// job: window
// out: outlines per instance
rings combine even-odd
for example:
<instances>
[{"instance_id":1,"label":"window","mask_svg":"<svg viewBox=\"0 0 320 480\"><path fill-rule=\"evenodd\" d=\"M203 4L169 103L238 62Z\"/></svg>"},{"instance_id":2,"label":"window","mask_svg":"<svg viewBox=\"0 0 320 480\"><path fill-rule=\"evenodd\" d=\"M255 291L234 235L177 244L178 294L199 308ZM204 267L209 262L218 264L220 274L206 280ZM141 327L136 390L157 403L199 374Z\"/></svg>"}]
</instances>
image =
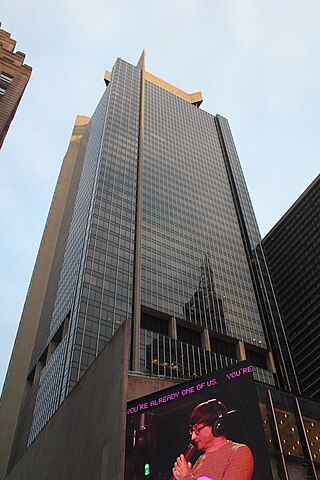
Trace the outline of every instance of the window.
<instances>
[{"instance_id":1,"label":"window","mask_svg":"<svg viewBox=\"0 0 320 480\"><path fill-rule=\"evenodd\" d=\"M251 361L254 366L259 367L266 370L268 369L267 366L266 357L264 354L253 351L247 348L246 349L246 354L247 358Z\"/></svg>"},{"instance_id":2,"label":"window","mask_svg":"<svg viewBox=\"0 0 320 480\"><path fill-rule=\"evenodd\" d=\"M149 314L143 313L142 312L141 319L141 328L157 333L168 336L168 322L164 319L153 316Z\"/></svg>"},{"instance_id":3,"label":"window","mask_svg":"<svg viewBox=\"0 0 320 480\"><path fill-rule=\"evenodd\" d=\"M11 75L7 74L6 74L3 72L1 72L0 75L0 80L4 81L8 83L12 83L13 77Z\"/></svg>"},{"instance_id":4,"label":"window","mask_svg":"<svg viewBox=\"0 0 320 480\"><path fill-rule=\"evenodd\" d=\"M210 337L210 339L211 351L218 354L225 356L230 358L237 359L236 352L236 345L232 343L226 342L222 340L216 338Z\"/></svg>"},{"instance_id":5,"label":"window","mask_svg":"<svg viewBox=\"0 0 320 480\"><path fill-rule=\"evenodd\" d=\"M186 343L200 347L202 346L201 341L201 333L181 326L177 326L177 334L178 340L179 340Z\"/></svg>"}]
</instances>

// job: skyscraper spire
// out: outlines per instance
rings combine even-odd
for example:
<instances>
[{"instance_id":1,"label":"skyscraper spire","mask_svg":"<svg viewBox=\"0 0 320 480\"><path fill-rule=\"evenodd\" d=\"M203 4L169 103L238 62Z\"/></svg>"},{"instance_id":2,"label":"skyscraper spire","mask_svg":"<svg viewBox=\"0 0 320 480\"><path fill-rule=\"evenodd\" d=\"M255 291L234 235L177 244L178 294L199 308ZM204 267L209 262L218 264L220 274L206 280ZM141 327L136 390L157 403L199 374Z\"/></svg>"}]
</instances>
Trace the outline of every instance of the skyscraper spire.
<instances>
[{"instance_id":1,"label":"skyscraper spire","mask_svg":"<svg viewBox=\"0 0 320 480\"><path fill-rule=\"evenodd\" d=\"M137 64L137 68L142 69L140 70L145 70L146 66L145 64L146 62L146 53L144 49L143 50Z\"/></svg>"}]
</instances>

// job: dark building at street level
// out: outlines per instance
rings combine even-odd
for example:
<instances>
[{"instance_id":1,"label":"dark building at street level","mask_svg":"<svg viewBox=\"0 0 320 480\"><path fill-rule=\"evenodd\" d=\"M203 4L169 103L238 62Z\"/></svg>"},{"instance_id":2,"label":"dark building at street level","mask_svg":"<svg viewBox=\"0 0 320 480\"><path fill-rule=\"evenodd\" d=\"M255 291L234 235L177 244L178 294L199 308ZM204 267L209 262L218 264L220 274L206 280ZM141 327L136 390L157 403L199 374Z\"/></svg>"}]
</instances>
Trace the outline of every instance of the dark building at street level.
<instances>
[{"instance_id":1,"label":"dark building at street level","mask_svg":"<svg viewBox=\"0 0 320 480\"><path fill-rule=\"evenodd\" d=\"M16 41L12 39L10 33L0 28L0 150L2 146L7 133L15 114L31 74L32 70L30 66L24 64L25 55L19 51L14 52Z\"/></svg>"},{"instance_id":2,"label":"dark building at street level","mask_svg":"<svg viewBox=\"0 0 320 480\"><path fill-rule=\"evenodd\" d=\"M320 232L320 177L319 175L278 222L262 241L262 246L276 294L285 327L302 392L306 396L320 402Z\"/></svg>"},{"instance_id":3,"label":"dark building at street level","mask_svg":"<svg viewBox=\"0 0 320 480\"><path fill-rule=\"evenodd\" d=\"M188 94L145 71L143 54L136 67L120 59L105 76L106 88L92 118L78 117L62 167L44 233L22 317L3 392L0 421L6 426L0 432L4 471L9 458L9 479L19 478L18 470L34 464L33 456L39 445L51 452L53 462L60 447L59 421L65 425L65 434L75 441L83 441L71 429L70 407L78 424L94 411L84 408L97 395L109 395L108 403L97 404L97 414L102 411L106 429L95 440L95 453L103 471L110 460L116 471L107 478L121 478L125 401L186 378L199 376L248 358L252 363L256 380L269 385L299 391L295 373L270 280L263 273L266 267L253 250L261 239L228 123L224 117L211 115L199 108L202 101L201 93ZM80 478L75 468L67 474L59 478ZM284 453L280 446L275 449L285 469ZM93 425L100 428L103 420L96 418L87 423ZM38 477L53 478L52 467ZM315 469L309 457L308 469ZM94 376L104 371L104 378Z\"/></svg>"}]
</instances>

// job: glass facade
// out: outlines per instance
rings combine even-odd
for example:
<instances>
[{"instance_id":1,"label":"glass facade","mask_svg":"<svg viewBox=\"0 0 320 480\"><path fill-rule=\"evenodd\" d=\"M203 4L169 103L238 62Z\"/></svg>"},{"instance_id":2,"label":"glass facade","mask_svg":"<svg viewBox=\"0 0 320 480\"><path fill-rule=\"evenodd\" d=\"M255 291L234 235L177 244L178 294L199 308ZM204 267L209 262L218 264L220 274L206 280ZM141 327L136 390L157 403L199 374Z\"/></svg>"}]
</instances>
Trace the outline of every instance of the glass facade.
<instances>
[{"instance_id":1,"label":"glass facade","mask_svg":"<svg viewBox=\"0 0 320 480\"><path fill-rule=\"evenodd\" d=\"M146 89L144 154L143 169L142 254L142 274L141 301L143 305L212 330L221 332L250 343L257 342L262 348L266 345L245 251L243 240L217 130L215 117L199 109L157 86L147 82Z\"/></svg>"},{"instance_id":2,"label":"glass facade","mask_svg":"<svg viewBox=\"0 0 320 480\"><path fill-rule=\"evenodd\" d=\"M34 405L30 431L27 444L31 443L125 319L130 322L132 335L131 350L138 352L138 363L132 354L130 368L143 374L185 378L202 375L248 358L253 362L255 378L270 385L279 384L282 373L272 368L271 344L265 328L265 312L269 308L267 303L262 309L253 265L252 248L261 239L228 123L223 117L211 115L159 80L144 76L144 70L118 59L112 71L108 85L92 118L91 131L68 227L64 258L60 269L52 315L48 315L47 336L45 343L37 342L30 373L45 356L33 399Z\"/></svg>"},{"instance_id":3,"label":"glass facade","mask_svg":"<svg viewBox=\"0 0 320 480\"><path fill-rule=\"evenodd\" d=\"M295 397L285 392L268 388L262 385L257 384L260 409L271 466L273 480L281 480L285 479L294 480L315 480L320 478L320 404L303 398Z\"/></svg>"},{"instance_id":4,"label":"glass facade","mask_svg":"<svg viewBox=\"0 0 320 480\"><path fill-rule=\"evenodd\" d=\"M136 182L139 116L139 71L125 62L117 62L113 70L112 81L106 90L92 118L92 128L76 200L50 328L49 343L68 315L70 317L66 334L41 373L29 443L35 438L70 390L80 378L124 320L131 317L132 307L133 264L134 246Z\"/></svg>"},{"instance_id":5,"label":"glass facade","mask_svg":"<svg viewBox=\"0 0 320 480\"><path fill-rule=\"evenodd\" d=\"M267 346L253 283L248 252L253 244L259 240L259 233L235 148L227 121L219 116L215 117L151 82L146 82L143 169L141 290L141 305L157 312L167 313L169 323L171 317L179 324L190 323L199 330L189 328L189 335L193 340L185 341L177 334L176 338L184 343L185 353L177 353L179 343L164 340L153 332L141 330L140 369L149 373L150 367L146 352L159 352L166 357L166 366L159 369L163 361L154 353L152 371L178 377L188 372L206 373L206 368L221 368L236 361L236 357L226 348L225 353L210 351L212 347L201 349L200 333L207 329L210 337L217 332L225 335L228 345L240 340L266 351ZM273 384L273 376L269 371L256 368L256 377ZM244 230L250 234L250 243L244 236ZM237 211L243 212L241 219Z\"/></svg>"},{"instance_id":6,"label":"glass facade","mask_svg":"<svg viewBox=\"0 0 320 480\"><path fill-rule=\"evenodd\" d=\"M259 248L266 258L272 281L275 289L287 336L303 394L320 402L320 297L319 293L320 271L319 256L320 252L320 238L319 234L320 222L320 176L318 176L290 209L279 221L263 240Z\"/></svg>"}]
</instances>

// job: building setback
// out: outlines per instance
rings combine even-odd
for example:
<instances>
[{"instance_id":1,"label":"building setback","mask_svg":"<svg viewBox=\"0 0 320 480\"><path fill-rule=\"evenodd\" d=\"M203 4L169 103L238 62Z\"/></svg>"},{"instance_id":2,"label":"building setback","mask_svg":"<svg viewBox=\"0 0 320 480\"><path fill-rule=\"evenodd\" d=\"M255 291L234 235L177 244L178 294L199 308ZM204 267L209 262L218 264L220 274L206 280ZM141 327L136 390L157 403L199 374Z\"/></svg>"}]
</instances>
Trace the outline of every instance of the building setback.
<instances>
[{"instance_id":1,"label":"building setback","mask_svg":"<svg viewBox=\"0 0 320 480\"><path fill-rule=\"evenodd\" d=\"M278 222L262 241L262 246L276 293L300 384L302 393L313 400L320 401L320 264L320 177L319 175Z\"/></svg>"},{"instance_id":2,"label":"building setback","mask_svg":"<svg viewBox=\"0 0 320 480\"><path fill-rule=\"evenodd\" d=\"M0 150L2 146L7 133L25 89L31 75L32 70L30 66L24 64L25 55L19 51L14 52L16 41L12 39L10 33L0 28Z\"/></svg>"},{"instance_id":3,"label":"building setback","mask_svg":"<svg viewBox=\"0 0 320 480\"><path fill-rule=\"evenodd\" d=\"M128 373L139 378L165 378L170 381L199 376L248 358L253 363L255 380L294 391L299 389L281 321L269 280L261 272L267 267L259 263L254 248L261 239L235 147L227 120L219 115L214 116L199 108L202 101L201 92L189 94L146 72L144 52L136 67L118 58L111 72L105 74L106 89L91 119L82 116L77 119L67 154L63 163L29 290L3 392L0 420L6 425L0 432L3 438L3 472L9 459L9 472L29 449L55 413L73 391L101 351L107 348L120 326L129 325L126 357ZM110 371L117 370L120 365L115 361L110 363Z\"/></svg>"}]
</instances>

